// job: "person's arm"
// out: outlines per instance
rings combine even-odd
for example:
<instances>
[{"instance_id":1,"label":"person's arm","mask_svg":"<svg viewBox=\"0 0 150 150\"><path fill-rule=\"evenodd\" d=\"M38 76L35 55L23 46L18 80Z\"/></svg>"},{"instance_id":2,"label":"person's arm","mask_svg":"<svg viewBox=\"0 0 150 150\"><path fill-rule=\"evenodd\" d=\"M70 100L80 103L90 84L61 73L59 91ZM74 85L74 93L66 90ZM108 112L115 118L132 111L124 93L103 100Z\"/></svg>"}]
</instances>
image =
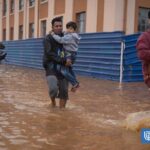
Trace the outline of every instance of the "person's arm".
<instances>
[{"instance_id":1,"label":"person's arm","mask_svg":"<svg viewBox=\"0 0 150 150\"><path fill-rule=\"evenodd\" d=\"M53 61L60 64L65 64L66 63L66 59L65 58L61 58L61 57L56 54L58 53L56 53L51 49L51 45L50 40L47 36L44 40L44 52L48 59L48 60Z\"/></svg>"},{"instance_id":2,"label":"person's arm","mask_svg":"<svg viewBox=\"0 0 150 150\"><path fill-rule=\"evenodd\" d=\"M144 34L140 36L137 42L136 47L138 51L138 55L141 60L146 61L150 61L150 50L148 37L144 32Z\"/></svg>"},{"instance_id":3,"label":"person's arm","mask_svg":"<svg viewBox=\"0 0 150 150\"><path fill-rule=\"evenodd\" d=\"M56 41L61 44L68 44L72 43L72 35L71 34L67 34L62 37L59 36L53 33L51 33L51 34Z\"/></svg>"}]
</instances>

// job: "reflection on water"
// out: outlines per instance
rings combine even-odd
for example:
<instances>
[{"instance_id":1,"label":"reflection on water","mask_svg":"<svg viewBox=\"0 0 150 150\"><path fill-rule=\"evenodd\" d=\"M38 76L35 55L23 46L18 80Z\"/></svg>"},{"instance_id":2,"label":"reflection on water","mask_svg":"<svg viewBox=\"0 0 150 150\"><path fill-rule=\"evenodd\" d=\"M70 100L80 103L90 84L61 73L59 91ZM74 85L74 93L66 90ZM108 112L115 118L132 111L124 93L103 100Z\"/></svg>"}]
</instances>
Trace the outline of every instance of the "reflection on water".
<instances>
[{"instance_id":1,"label":"reflection on water","mask_svg":"<svg viewBox=\"0 0 150 150\"><path fill-rule=\"evenodd\" d=\"M70 98L66 110L61 110L57 107L52 109L49 104L50 104L44 72L42 71L31 69L5 65L0 65L0 150L74 150L150 150L150 145L142 145L140 141L140 133L127 131L120 125L129 113L149 110L150 106L149 98L150 92L143 83L127 83L123 85L122 90L118 90L119 83L115 82L93 79L84 77L80 77L81 87L76 93L70 93Z\"/></svg>"}]
</instances>

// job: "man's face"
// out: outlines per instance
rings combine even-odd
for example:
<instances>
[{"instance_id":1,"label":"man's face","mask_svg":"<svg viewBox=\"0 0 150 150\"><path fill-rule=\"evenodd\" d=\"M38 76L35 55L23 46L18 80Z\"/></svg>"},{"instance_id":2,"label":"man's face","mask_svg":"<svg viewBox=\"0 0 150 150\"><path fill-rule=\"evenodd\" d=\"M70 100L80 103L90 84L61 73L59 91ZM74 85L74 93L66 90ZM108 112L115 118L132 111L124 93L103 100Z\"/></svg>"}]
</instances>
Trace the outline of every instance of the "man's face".
<instances>
[{"instance_id":1,"label":"man's face","mask_svg":"<svg viewBox=\"0 0 150 150\"><path fill-rule=\"evenodd\" d=\"M61 34L62 32L62 22L55 22L53 26L52 27L53 32L56 34Z\"/></svg>"}]
</instances>

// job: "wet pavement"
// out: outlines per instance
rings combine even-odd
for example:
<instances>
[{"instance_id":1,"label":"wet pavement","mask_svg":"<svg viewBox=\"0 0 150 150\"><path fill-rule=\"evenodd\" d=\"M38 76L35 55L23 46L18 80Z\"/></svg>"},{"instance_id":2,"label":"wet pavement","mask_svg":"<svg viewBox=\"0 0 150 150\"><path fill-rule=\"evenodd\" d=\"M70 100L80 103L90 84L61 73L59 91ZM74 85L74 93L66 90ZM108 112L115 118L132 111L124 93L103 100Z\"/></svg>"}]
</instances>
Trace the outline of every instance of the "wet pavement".
<instances>
[{"instance_id":1,"label":"wet pavement","mask_svg":"<svg viewBox=\"0 0 150 150\"><path fill-rule=\"evenodd\" d=\"M121 124L129 113L149 110L150 106L150 91L148 91L144 83L124 83L121 90L119 90L118 82L114 82L105 80L101 80L85 77L79 77L81 84L80 89L75 93L69 92L70 96L70 99L65 110L61 110L58 108L51 108L47 88L44 71L7 65L0 65L0 150L150 150L150 144L141 144L140 137L140 133L126 130Z\"/></svg>"}]
</instances>

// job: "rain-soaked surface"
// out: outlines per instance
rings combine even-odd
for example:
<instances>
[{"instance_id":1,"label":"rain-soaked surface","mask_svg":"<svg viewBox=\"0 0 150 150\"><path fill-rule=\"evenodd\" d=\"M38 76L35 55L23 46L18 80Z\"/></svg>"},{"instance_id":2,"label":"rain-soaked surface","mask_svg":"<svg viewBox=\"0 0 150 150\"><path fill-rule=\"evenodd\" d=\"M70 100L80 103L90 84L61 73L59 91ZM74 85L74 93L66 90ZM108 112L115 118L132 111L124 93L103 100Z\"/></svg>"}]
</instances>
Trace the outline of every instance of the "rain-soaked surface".
<instances>
[{"instance_id":1,"label":"rain-soaked surface","mask_svg":"<svg viewBox=\"0 0 150 150\"><path fill-rule=\"evenodd\" d=\"M118 90L118 84L119 83L105 80L99 80L86 77L79 77L81 84L80 89L75 93L69 92L70 96L70 99L65 110L61 110L58 108L51 108L47 88L44 71L5 65L0 65L0 150L150 150L150 144L141 144L140 137L140 132L127 131L126 129L121 126L121 123L126 117L130 113L149 110L150 106L150 91L148 91L144 83L125 83L122 90Z\"/></svg>"}]
</instances>

